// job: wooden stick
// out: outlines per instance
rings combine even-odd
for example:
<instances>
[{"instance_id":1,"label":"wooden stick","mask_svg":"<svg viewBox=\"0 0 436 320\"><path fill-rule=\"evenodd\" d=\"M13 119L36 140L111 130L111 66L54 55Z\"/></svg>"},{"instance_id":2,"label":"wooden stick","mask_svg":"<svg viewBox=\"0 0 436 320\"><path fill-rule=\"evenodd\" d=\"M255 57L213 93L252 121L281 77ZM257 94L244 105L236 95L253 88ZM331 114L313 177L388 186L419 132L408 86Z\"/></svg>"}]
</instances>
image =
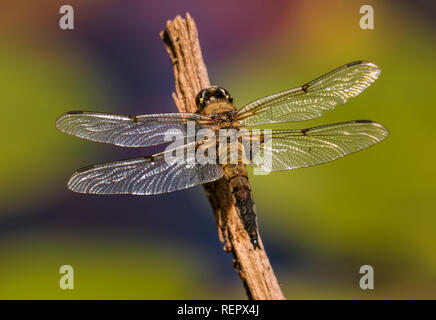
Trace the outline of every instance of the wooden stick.
<instances>
[{"instance_id":1,"label":"wooden stick","mask_svg":"<svg viewBox=\"0 0 436 320\"><path fill-rule=\"evenodd\" d=\"M232 203L229 186L224 177L217 181L205 184L204 188L212 207L216 220L219 238L221 242L225 242L224 251L232 252L234 256L233 265L239 274L249 299L273 300L280 300L285 299L265 251L265 249L259 234L259 242L262 249L253 250L253 246L243 226L240 218ZM173 66L176 92L171 95L179 111L195 113L197 109L195 102L195 97L200 90L210 86L207 70L203 60L196 25L189 12L184 19L178 15L174 20L167 22L166 29L160 33L162 39L169 55Z\"/></svg>"}]
</instances>

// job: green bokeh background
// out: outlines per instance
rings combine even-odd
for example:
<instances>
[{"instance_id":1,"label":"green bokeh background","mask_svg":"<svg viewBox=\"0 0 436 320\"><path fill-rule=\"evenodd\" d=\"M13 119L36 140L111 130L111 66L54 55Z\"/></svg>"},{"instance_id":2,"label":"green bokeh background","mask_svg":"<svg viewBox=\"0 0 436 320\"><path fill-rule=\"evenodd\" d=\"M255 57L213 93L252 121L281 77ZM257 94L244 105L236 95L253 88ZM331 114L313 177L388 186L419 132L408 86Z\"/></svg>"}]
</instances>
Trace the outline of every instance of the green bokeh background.
<instances>
[{"instance_id":1,"label":"green bokeh background","mask_svg":"<svg viewBox=\"0 0 436 320\"><path fill-rule=\"evenodd\" d=\"M208 38L203 41L202 34L222 26L198 22L200 37L213 82L229 89L239 106L259 97L297 86L350 61L362 59L376 63L383 70L380 78L361 95L333 111L326 112L322 118L305 123L278 125L273 128L299 128L356 119L370 119L381 123L391 131L387 140L363 152L317 167L250 177L259 216L261 233L266 232L279 249L273 251L272 262L279 261L275 270L288 299L314 298L436 298L436 215L434 203L436 187L434 122L436 117L434 79L435 28L429 17L401 2L371 1L375 11L375 30L361 30L358 26L360 1L302 1L285 3L275 30L263 38L245 41L232 52L212 53L208 47L213 42ZM64 186L66 178L75 169L88 162L106 160L98 157L99 147L59 133L54 129L54 120L60 113L83 106L91 106L100 111L126 112L117 86L120 80L94 55L63 36L57 25L59 3L47 1L28 7L19 2L7 2L8 19L0 13L0 107L2 147L0 162L0 227L12 229L0 236L0 298L75 299L123 298L144 299L207 299L244 298L244 293L228 257L220 251L218 242L211 245L209 254L228 263L228 268L218 274L206 254L199 255L194 246L154 236L145 242L115 228L114 234L80 229L61 234L49 226L19 228L13 221L31 220L33 211L43 212L46 206L70 196ZM169 20L175 13L210 14L208 7L188 2L185 7L178 5L170 6L167 12L160 7L159 14ZM59 290L59 267L63 264L74 265L76 278L74 291ZM363 291L358 287L360 265L371 264L375 270L375 291ZM94 19L92 11L117 2L89 4L79 1L83 19ZM282 261L280 255L296 247L304 254L305 263L299 268L293 259ZM149 47L150 51L163 56L163 71L170 80L172 70L162 47ZM194 205L199 197L205 205L201 188L185 193L187 202ZM242 4L227 17L229 23L238 26L238 16L245 11ZM214 232L213 220L210 216L208 229ZM148 15L158 7L150 5ZM160 29L165 25L163 20L155 28ZM176 110L171 105L164 112Z\"/></svg>"}]
</instances>

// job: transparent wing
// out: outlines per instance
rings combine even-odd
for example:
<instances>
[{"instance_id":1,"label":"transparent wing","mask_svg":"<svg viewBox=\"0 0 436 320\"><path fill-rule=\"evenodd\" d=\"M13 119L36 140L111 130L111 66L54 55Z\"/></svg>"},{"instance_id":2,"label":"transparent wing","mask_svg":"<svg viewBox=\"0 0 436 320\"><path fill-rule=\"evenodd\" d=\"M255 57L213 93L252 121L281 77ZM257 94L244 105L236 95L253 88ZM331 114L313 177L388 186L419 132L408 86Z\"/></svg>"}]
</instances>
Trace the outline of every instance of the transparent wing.
<instances>
[{"instance_id":1,"label":"transparent wing","mask_svg":"<svg viewBox=\"0 0 436 320\"><path fill-rule=\"evenodd\" d=\"M68 181L68 188L75 192L81 193L100 194L124 194L149 195L170 192L187 188L216 180L222 177L223 173L222 167L216 164L206 164L202 165L195 162L195 152L190 152L188 148L195 148L195 142L160 154L121 161L99 164L83 168L74 173ZM178 149L180 156L170 157L170 152L173 156Z\"/></svg>"},{"instance_id":2,"label":"transparent wing","mask_svg":"<svg viewBox=\"0 0 436 320\"><path fill-rule=\"evenodd\" d=\"M378 123L367 120L358 120L356 121L333 124L300 130L273 130L270 135L266 132L262 134L257 139L249 138L253 141L258 140L260 145L257 152L253 153L251 160L253 165L267 172L281 170L287 170L311 166L332 161L340 158L344 156L367 148L385 139L389 135L388 130Z\"/></svg>"},{"instance_id":3,"label":"transparent wing","mask_svg":"<svg viewBox=\"0 0 436 320\"><path fill-rule=\"evenodd\" d=\"M164 138L166 133L170 135L179 133L185 136L194 137L196 129L200 126L205 127L213 122L209 117L190 113L177 113L157 114L134 116L92 112L77 111L65 113L56 120L56 127L63 132L82 138L94 141L108 143L125 147L142 147L156 145L166 142ZM193 130L187 130L187 124L190 120L192 125Z\"/></svg>"},{"instance_id":4,"label":"transparent wing","mask_svg":"<svg viewBox=\"0 0 436 320\"><path fill-rule=\"evenodd\" d=\"M324 110L332 109L336 106L347 102L348 98L357 96L373 82L377 79L381 71L377 66L369 62L361 61L355 61L334 70L302 86L265 97L250 103L238 111L237 117L243 125L249 126L272 123L298 121L302 121L320 117Z\"/></svg>"}]
</instances>

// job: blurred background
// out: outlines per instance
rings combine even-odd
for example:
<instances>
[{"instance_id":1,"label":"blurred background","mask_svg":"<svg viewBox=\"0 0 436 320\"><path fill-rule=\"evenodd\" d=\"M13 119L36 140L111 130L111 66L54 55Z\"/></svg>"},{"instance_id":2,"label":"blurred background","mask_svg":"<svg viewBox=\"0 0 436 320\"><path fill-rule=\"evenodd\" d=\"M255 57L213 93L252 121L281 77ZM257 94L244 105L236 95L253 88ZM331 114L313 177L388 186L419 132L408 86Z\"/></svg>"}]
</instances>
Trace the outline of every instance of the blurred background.
<instances>
[{"instance_id":1,"label":"blurred background","mask_svg":"<svg viewBox=\"0 0 436 320\"><path fill-rule=\"evenodd\" d=\"M251 177L261 233L273 267L288 299L436 298L436 212L435 207L436 175L434 161L436 99L434 86L436 30L436 7L433 1L227 1L214 2L194 0L176 1L84 1L19 1L0 2L0 115L1 119L0 196L0 299L7 299L128 299L210 299L245 298L244 290L231 264L232 256L223 253L210 206L201 187L157 196L99 196L75 194L66 189L66 182L72 171L90 164L156 153L162 148L135 149L131 150L82 140L56 131L54 123L57 116L72 109L135 114L175 112L176 108L170 96L174 88L172 68L159 34L168 19L189 12L196 21L203 53L212 83L225 87L231 92L238 107L265 95L298 86L350 61L362 59L376 63L382 70L381 77L359 97L313 121L273 127L299 128L355 119L370 119L381 123L390 130L390 138L372 148L337 161L315 167ZM59 26L61 4L71 4L75 11L75 31L62 31ZM375 290L361 291L359 267L369 264L375 269ZM67 263L75 269L75 290L61 290L59 268ZM361 30L359 7L368 3L374 7L375 30Z\"/></svg>"}]
</instances>

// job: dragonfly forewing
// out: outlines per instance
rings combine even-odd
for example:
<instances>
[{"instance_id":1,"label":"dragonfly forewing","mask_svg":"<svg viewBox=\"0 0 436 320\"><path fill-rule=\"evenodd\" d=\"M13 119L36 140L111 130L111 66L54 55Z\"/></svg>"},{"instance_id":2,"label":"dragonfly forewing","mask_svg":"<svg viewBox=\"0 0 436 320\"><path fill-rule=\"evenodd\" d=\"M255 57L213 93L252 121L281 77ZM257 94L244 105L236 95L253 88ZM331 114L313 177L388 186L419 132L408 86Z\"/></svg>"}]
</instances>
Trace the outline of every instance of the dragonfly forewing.
<instances>
[{"instance_id":1,"label":"dragonfly forewing","mask_svg":"<svg viewBox=\"0 0 436 320\"><path fill-rule=\"evenodd\" d=\"M375 64L363 61L355 61L338 68L300 87L274 94L257 100L250 103L238 111L237 118L242 125L249 126L282 122L303 121L313 119L321 116L324 110L334 109L337 105L346 103L349 98L354 97L358 95L377 79L381 71Z\"/></svg>"},{"instance_id":2,"label":"dragonfly forewing","mask_svg":"<svg viewBox=\"0 0 436 320\"><path fill-rule=\"evenodd\" d=\"M56 120L56 127L63 132L82 138L94 141L112 144L125 147L143 147L157 145L170 141L171 136L181 136L191 139L195 139L196 131L200 128L205 128L210 127L213 122L209 117L196 114L186 113L178 113L156 114L135 116L93 112L76 111L63 114Z\"/></svg>"}]
</instances>

